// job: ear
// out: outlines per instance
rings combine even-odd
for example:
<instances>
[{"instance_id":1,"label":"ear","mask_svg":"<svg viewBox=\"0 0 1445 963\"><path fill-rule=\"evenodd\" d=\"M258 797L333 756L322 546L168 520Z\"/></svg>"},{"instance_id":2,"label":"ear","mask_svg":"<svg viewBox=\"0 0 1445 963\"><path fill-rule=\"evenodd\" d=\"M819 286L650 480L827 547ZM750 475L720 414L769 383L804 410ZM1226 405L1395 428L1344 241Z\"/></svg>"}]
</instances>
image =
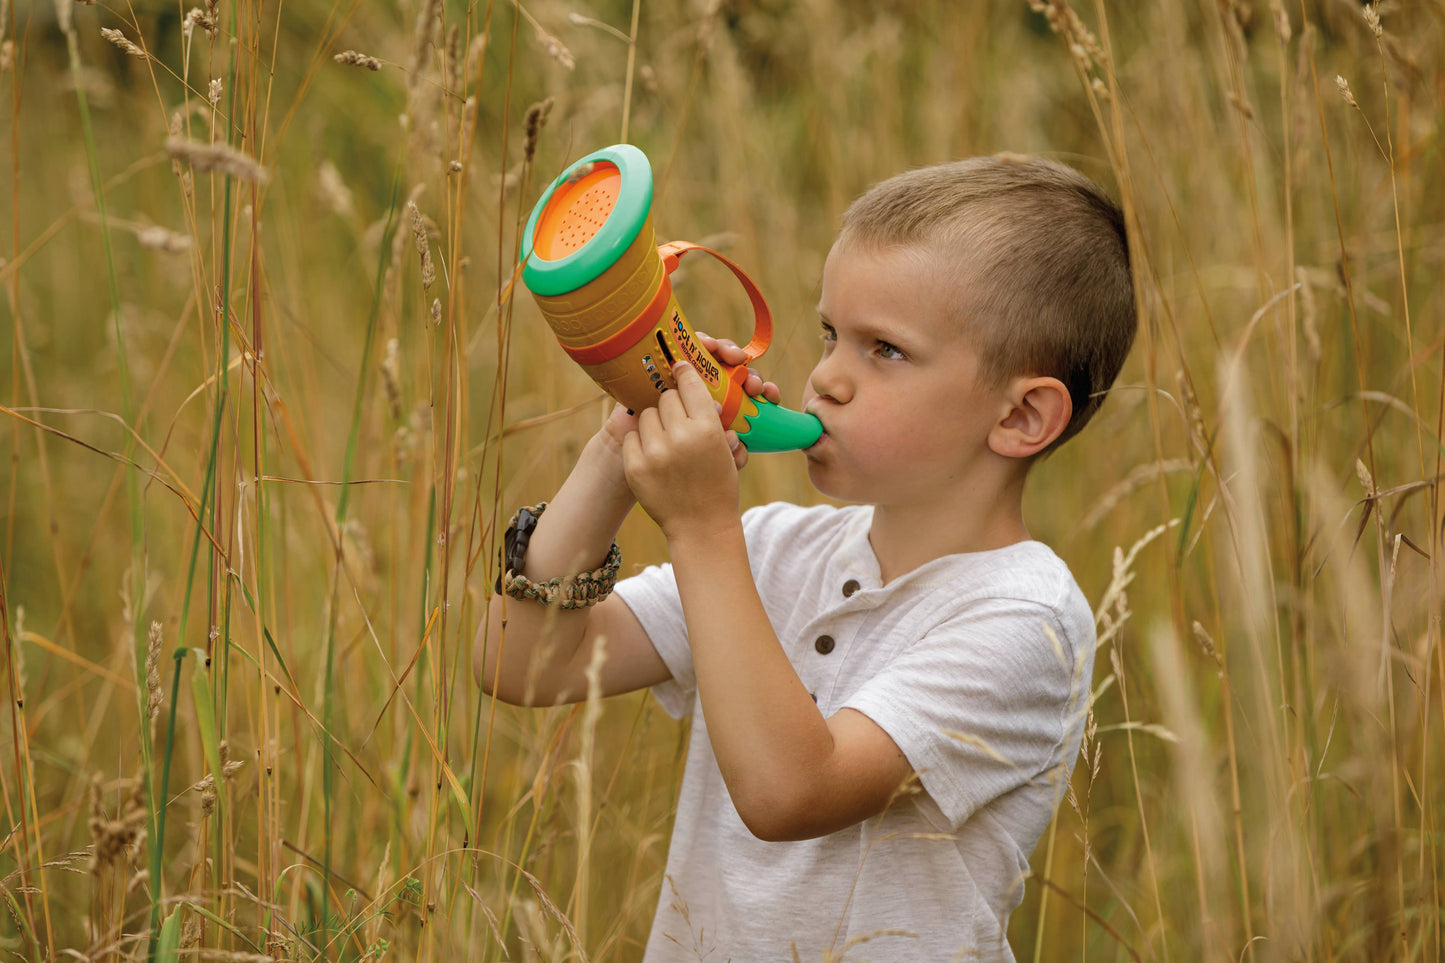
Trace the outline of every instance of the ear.
<instances>
[{"instance_id":1,"label":"ear","mask_svg":"<svg viewBox=\"0 0 1445 963\"><path fill-rule=\"evenodd\" d=\"M996 453L1007 457L1028 458L1048 447L1066 428L1072 415L1072 403L1068 390L1059 379L1050 377L1018 378L1008 386L1007 395L1010 406L1004 416L993 426L988 437L989 447Z\"/></svg>"}]
</instances>

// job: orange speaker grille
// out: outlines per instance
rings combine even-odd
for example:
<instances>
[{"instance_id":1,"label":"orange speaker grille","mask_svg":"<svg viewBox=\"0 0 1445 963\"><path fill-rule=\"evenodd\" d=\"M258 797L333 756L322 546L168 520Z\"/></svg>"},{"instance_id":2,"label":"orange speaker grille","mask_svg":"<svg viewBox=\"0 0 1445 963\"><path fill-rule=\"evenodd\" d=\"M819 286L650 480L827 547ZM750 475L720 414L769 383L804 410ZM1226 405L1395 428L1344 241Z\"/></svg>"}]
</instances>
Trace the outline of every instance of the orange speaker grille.
<instances>
[{"instance_id":1,"label":"orange speaker grille","mask_svg":"<svg viewBox=\"0 0 1445 963\"><path fill-rule=\"evenodd\" d=\"M595 237L614 209L621 186L620 171L610 163L598 162L592 171L557 191L537 226L536 253L549 260L558 260L582 248Z\"/></svg>"}]
</instances>

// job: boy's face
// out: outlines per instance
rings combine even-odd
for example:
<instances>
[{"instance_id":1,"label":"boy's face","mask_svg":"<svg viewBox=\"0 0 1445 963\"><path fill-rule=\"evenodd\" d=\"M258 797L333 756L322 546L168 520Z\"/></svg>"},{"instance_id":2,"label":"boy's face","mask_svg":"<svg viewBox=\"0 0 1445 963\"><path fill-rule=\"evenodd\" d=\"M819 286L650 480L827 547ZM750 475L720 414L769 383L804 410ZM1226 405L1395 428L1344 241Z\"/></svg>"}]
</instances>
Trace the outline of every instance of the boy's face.
<instances>
[{"instance_id":1,"label":"boy's face","mask_svg":"<svg viewBox=\"0 0 1445 963\"><path fill-rule=\"evenodd\" d=\"M979 358L966 339L958 305L957 282L940 282L936 258L920 247L870 248L840 242L831 250L825 266L819 310L824 342L823 353L804 388L803 407L820 418L826 432L807 452L810 480L821 493L846 501L899 507L950 504L980 480L977 470L988 449L989 430L1010 411L1004 388L988 389L978 379Z\"/></svg>"}]
</instances>

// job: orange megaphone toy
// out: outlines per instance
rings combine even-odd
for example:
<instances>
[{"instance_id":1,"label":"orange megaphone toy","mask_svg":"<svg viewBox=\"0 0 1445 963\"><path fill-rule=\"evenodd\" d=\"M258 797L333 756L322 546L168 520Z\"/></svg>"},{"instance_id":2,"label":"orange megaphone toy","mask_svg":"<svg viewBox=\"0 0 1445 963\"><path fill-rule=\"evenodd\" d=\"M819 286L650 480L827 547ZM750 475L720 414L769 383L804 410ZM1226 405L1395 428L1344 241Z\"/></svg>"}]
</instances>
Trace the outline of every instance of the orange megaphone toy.
<instances>
[{"instance_id":1,"label":"orange megaphone toy","mask_svg":"<svg viewBox=\"0 0 1445 963\"><path fill-rule=\"evenodd\" d=\"M822 428L817 418L746 394L747 364L765 352L771 340L772 318L759 289L737 265L716 252L685 241L657 246L651 219L652 175L646 156L634 146L622 144L595 151L569 167L550 186L535 206L525 230L523 279L563 348L606 392L634 412L656 404L660 393L676 386L670 373L675 359L690 361L722 408L721 419L753 453L806 449L820 438ZM721 260L745 286L755 312L755 333L744 349L748 360L735 368L722 363L701 345L677 303L670 277L682 255L693 250L703 251Z\"/></svg>"}]
</instances>

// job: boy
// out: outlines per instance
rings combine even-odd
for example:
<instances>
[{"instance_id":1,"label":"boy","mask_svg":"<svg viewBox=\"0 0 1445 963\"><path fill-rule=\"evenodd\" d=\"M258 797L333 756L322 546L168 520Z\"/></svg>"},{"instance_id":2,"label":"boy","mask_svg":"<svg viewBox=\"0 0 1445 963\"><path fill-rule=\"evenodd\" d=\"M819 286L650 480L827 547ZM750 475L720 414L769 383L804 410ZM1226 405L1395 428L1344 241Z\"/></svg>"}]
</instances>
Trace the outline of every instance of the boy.
<instances>
[{"instance_id":1,"label":"boy","mask_svg":"<svg viewBox=\"0 0 1445 963\"><path fill-rule=\"evenodd\" d=\"M1051 162L1005 154L905 173L873 188L850 207L825 266L819 310L824 347L802 399L826 430L805 455L814 487L848 507L767 505L739 515L737 471L745 459L695 372L683 365L676 389L635 418L616 410L527 537L528 515L509 536L506 639L500 641L501 601L495 599L475 664L484 689L511 703L543 705L586 698L588 668L600 647L599 685L605 695L648 686L675 718L692 712L692 736L661 897L646 960L1012 960L1005 936L1008 916L1021 900L1029 855L1051 817L1078 751L1096 641L1091 611L1063 562L1027 534L1021 493L1031 463L1084 426L1119 371L1137 325L1122 216L1111 200L1075 170ZM619 561L612 539L635 499L661 527L672 561L609 588ZM723 361L741 361L736 346L722 345Z\"/></svg>"}]
</instances>

